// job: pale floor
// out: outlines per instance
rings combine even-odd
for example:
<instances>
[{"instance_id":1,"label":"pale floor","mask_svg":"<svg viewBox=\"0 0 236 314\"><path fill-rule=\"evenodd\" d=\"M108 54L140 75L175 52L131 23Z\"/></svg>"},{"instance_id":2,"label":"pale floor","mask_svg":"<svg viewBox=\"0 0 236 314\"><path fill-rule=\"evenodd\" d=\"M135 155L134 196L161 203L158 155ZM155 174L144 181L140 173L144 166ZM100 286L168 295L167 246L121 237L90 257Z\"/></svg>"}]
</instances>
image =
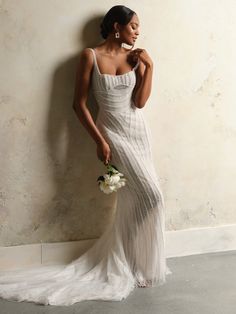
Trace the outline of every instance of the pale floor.
<instances>
[{"instance_id":1,"label":"pale floor","mask_svg":"<svg viewBox=\"0 0 236 314\"><path fill-rule=\"evenodd\" d=\"M223 252L194 255L185 257L169 258L167 262L174 274L168 275L166 284L162 286L154 288L136 288L124 301L83 301L70 306L47 306L36 304L29 302L22 302L8 301L0 299L0 314L65 314L142 314L209 314L236 314L236 251Z\"/></svg>"}]
</instances>

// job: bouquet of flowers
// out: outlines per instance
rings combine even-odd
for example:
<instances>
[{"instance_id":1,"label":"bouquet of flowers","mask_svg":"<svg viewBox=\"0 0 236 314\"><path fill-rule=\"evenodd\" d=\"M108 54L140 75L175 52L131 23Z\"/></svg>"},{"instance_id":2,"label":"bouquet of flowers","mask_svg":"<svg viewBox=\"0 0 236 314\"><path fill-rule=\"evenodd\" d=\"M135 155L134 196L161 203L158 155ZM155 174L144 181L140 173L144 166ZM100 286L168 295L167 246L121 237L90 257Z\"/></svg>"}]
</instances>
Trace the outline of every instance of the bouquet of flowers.
<instances>
[{"instance_id":1,"label":"bouquet of flowers","mask_svg":"<svg viewBox=\"0 0 236 314\"><path fill-rule=\"evenodd\" d=\"M107 170L108 170L106 174L99 176L97 180L98 182L98 184L101 190L102 191L107 194L111 193L114 191L116 192L118 189L125 185L127 180L122 173L119 172L117 168L113 165L110 165L109 162L106 166Z\"/></svg>"}]
</instances>

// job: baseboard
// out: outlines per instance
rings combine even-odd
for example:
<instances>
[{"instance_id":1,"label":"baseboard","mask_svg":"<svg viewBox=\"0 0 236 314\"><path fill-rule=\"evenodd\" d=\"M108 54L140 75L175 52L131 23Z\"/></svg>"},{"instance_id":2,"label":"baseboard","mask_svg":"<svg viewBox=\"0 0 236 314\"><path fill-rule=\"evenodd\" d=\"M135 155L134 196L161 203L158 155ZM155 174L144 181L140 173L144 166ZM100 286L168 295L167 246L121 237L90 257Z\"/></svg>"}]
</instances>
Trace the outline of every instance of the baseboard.
<instances>
[{"instance_id":1,"label":"baseboard","mask_svg":"<svg viewBox=\"0 0 236 314\"><path fill-rule=\"evenodd\" d=\"M230 225L217 226L211 227L197 228L193 228L181 230L173 231L166 231L166 257L175 257L192 255L199 254L228 251L236 250L236 224L232 224Z\"/></svg>"},{"instance_id":2,"label":"baseboard","mask_svg":"<svg viewBox=\"0 0 236 314\"><path fill-rule=\"evenodd\" d=\"M52 243L43 243L4 247L0 247L0 270L9 269L15 269L25 267L31 267L43 265L58 264L65 264L77 258L90 247L92 246L97 239L90 239L87 240ZM172 231L166 231L166 258L216 252L236 250L236 224L232 225L228 225L202 228L195 228Z\"/></svg>"}]
</instances>

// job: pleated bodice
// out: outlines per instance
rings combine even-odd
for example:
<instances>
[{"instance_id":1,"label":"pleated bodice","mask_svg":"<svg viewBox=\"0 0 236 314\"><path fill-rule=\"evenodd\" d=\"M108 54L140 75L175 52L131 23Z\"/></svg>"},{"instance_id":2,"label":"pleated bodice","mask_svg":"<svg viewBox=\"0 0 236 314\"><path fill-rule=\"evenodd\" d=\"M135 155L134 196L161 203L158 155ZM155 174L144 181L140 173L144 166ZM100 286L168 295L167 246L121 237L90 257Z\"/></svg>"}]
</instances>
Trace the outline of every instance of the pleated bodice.
<instances>
[{"instance_id":1,"label":"pleated bodice","mask_svg":"<svg viewBox=\"0 0 236 314\"><path fill-rule=\"evenodd\" d=\"M135 71L140 63L138 61L131 71L121 74L122 75L102 74L100 71L97 63L96 52L91 48L94 58L94 66L92 76L92 85L91 87L99 107L99 111L118 112L123 112L133 106L132 96L132 92L134 87L136 83L136 76Z\"/></svg>"}]
</instances>

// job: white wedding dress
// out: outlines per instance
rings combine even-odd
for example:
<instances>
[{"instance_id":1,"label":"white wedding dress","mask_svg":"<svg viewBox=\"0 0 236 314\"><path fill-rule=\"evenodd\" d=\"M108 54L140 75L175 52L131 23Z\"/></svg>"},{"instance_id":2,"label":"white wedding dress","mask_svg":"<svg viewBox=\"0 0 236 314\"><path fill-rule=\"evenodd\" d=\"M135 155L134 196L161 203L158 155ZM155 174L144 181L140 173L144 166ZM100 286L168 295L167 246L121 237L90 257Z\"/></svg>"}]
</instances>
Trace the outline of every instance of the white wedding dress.
<instances>
[{"instance_id":1,"label":"white wedding dress","mask_svg":"<svg viewBox=\"0 0 236 314\"><path fill-rule=\"evenodd\" d=\"M135 71L139 63L130 71L121 75L101 74L97 62L95 50L91 48L94 58L94 64L91 87L99 108L96 124L111 147L112 155L111 164L114 164L127 180L126 184L117 191L117 202L115 214L112 223L107 228L101 237L82 255L67 265L60 265L40 266L28 269L6 270L0 272L0 297L5 299L19 301L29 301L46 305L70 305L83 300L108 300L119 301L126 298L132 290L140 285L147 285L151 287L161 285L166 282L166 275L172 273L166 264L165 249L165 236L164 201L159 182L154 166L151 145L150 130L144 118L142 110L134 106L131 97L136 81Z\"/></svg>"}]
</instances>

